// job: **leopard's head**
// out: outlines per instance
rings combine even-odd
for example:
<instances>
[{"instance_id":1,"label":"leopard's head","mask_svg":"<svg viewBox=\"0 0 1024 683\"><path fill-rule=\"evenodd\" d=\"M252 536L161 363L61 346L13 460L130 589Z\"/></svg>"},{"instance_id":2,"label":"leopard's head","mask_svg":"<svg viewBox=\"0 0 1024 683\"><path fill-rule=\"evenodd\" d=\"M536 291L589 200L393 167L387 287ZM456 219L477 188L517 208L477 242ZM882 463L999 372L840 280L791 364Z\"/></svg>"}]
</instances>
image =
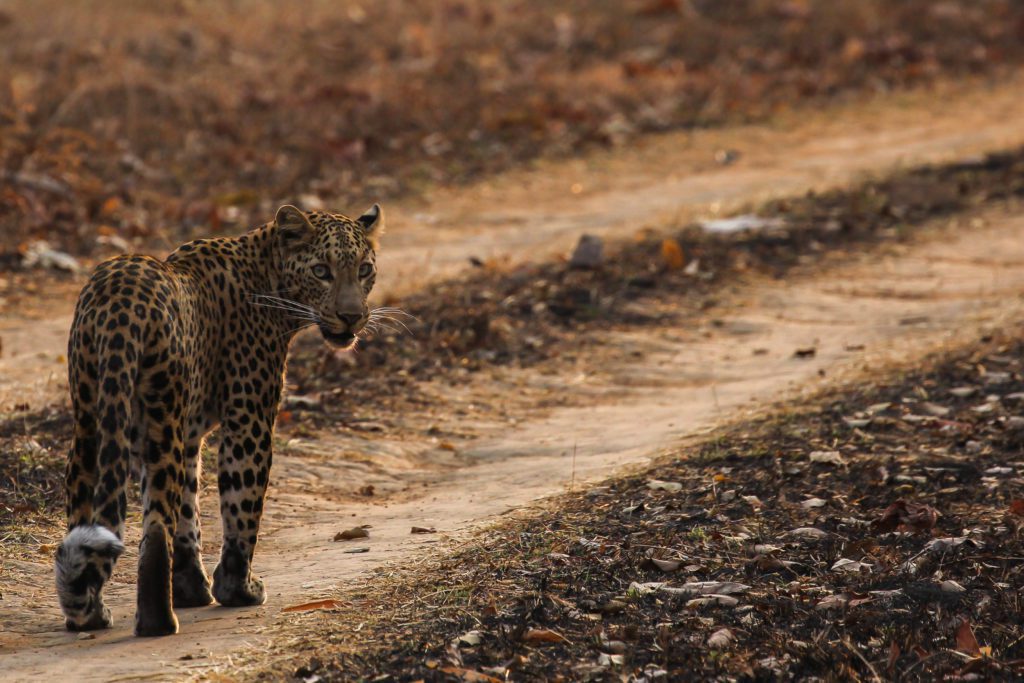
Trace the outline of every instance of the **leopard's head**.
<instances>
[{"instance_id":1,"label":"leopard's head","mask_svg":"<svg viewBox=\"0 0 1024 683\"><path fill-rule=\"evenodd\" d=\"M291 205L282 206L275 216L277 247L281 265L283 291L275 296L285 301L281 306L292 309L297 325L303 320L317 325L325 340L333 345L347 348L353 344L357 335L366 325L370 316L367 299L376 279L375 257L379 237L383 231L383 213L377 204L356 219L322 211L303 212Z\"/></svg>"}]
</instances>

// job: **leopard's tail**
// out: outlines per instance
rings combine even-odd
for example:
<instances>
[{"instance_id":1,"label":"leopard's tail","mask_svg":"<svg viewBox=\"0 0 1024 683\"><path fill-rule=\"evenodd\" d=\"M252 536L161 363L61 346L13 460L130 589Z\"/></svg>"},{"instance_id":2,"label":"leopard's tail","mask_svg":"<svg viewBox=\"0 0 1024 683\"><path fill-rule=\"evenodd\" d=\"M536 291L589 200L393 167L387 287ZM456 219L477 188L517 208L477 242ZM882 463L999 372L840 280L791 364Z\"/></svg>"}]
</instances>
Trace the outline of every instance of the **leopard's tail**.
<instances>
[{"instance_id":1,"label":"leopard's tail","mask_svg":"<svg viewBox=\"0 0 1024 683\"><path fill-rule=\"evenodd\" d=\"M100 589L110 576L115 561L124 551L125 547L117 535L105 527L97 525L82 525L71 530L58 548L56 556L56 583L59 600L70 630L86 630L110 626L110 614L103 605L100 596Z\"/></svg>"},{"instance_id":2,"label":"leopard's tail","mask_svg":"<svg viewBox=\"0 0 1024 683\"><path fill-rule=\"evenodd\" d=\"M102 600L102 588L112 574L114 563L124 551L122 538L126 507L125 487L133 441L137 431L133 426L133 408L136 391L138 358L131 345L137 334L125 328L99 329L85 320L69 345L69 359L73 404L76 420L76 432L67 471L66 488L69 532L58 549L55 560L57 593L69 630L89 630L111 626L110 614ZM76 370L99 358L94 377ZM80 329L92 328L87 343Z\"/></svg>"}]
</instances>

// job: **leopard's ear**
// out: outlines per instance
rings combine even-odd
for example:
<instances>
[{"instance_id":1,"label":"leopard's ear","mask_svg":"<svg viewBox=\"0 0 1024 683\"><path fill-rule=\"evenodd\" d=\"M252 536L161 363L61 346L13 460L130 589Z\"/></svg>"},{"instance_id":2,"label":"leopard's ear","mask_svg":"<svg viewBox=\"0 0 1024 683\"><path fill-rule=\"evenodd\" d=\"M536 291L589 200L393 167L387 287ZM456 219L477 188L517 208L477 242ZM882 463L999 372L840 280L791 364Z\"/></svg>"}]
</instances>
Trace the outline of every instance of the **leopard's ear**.
<instances>
[{"instance_id":1,"label":"leopard's ear","mask_svg":"<svg viewBox=\"0 0 1024 683\"><path fill-rule=\"evenodd\" d=\"M287 251L293 250L303 245L311 243L315 236L315 229L304 213L294 206L290 205L283 205L278 209L275 219L278 231L281 247Z\"/></svg>"},{"instance_id":2,"label":"leopard's ear","mask_svg":"<svg viewBox=\"0 0 1024 683\"><path fill-rule=\"evenodd\" d=\"M356 221L363 227L366 236L375 250L379 245L379 239L384 231L384 219L381 207L375 203L372 207L362 214Z\"/></svg>"}]
</instances>

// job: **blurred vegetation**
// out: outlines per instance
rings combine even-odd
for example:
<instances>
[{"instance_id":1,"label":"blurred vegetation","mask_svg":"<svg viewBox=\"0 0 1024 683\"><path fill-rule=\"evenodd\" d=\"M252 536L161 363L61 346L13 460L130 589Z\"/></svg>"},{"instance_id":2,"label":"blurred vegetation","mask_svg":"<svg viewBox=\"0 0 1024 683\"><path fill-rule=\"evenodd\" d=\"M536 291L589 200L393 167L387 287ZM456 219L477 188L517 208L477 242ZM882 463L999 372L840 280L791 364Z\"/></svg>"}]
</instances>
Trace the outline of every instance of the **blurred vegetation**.
<instances>
[{"instance_id":1,"label":"blurred vegetation","mask_svg":"<svg viewBox=\"0 0 1024 683\"><path fill-rule=\"evenodd\" d=\"M16 250L30 239L43 239L78 254L91 254L99 236L150 248L167 248L198 234L237 230L267 219L279 201L358 208L367 201L418 192L437 182L459 182L541 155L569 155L591 146L626 144L639 133L761 117L809 99L861 94L927 82L942 75L993 73L1024 58L1024 4L1007 0L636 0L632 1L534 0L295 0L284 4L261 0L88 0L11 0L0 11L0 231L0 267L17 264Z\"/></svg>"}]
</instances>

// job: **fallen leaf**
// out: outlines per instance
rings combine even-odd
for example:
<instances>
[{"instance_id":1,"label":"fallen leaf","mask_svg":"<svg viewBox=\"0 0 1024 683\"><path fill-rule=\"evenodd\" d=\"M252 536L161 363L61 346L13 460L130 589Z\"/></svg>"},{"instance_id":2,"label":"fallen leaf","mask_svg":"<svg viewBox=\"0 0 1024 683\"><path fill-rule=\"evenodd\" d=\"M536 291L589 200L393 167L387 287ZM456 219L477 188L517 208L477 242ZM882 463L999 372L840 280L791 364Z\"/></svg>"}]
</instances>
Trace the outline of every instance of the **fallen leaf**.
<instances>
[{"instance_id":1,"label":"fallen leaf","mask_svg":"<svg viewBox=\"0 0 1024 683\"><path fill-rule=\"evenodd\" d=\"M722 628L715 632L708 638L707 643L708 646L713 649L721 649L729 645L730 642L734 639L734 635L730 629L726 628Z\"/></svg>"},{"instance_id":2,"label":"fallen leaf","mask_svg":"<svg viewBox=\"0 0 1024 683\"><path fill-rule=\"evenodd\" d=\"M934 554L942 553L969 542L975 545L977 543L966 537L945 537L934 539L928 542L922 552L926 552Z\"/></svg>"},{"instance_id":3,"label":"fallen leaf","mask_svg":"<svg viewBox=\"0 0 1024 683\"><path fill-rule=\"evenodd\" d=\"M455 676L458 676L461 680L467 683L502 683L501 679L473 670L450 666L440 668L442 672Z\"/></svg>"},{"instance_id":4,"label":"fallen leaf","mask_svg":"<svg viewBox=\"0 0 1024 683\"><path fill-rule=\"evenodd\" d=\"M1009 508L1009 512L1015 515L1024 517L1024 500L1020 499L1015 499L1011 501Z\"/></svg>"},{"instance_id":5,"label":"fallen leaf","mask_svg":"<svg viewBox=\"0 0 1024 683\"><path fill-rule=\"evenodd\" d=\"M643 596L652 594L660 590L666 586L666 582L646 582L644 583L632 582L626 593L638 596Z\"/></svg>"},{"instance_id":6,"label":"fallen leaf","mask_svg":"<svg viewBox=\"0 0 1024 683\"><path fill-rule=\"evenodd\" d=\"M812 527L801 527L790 531L785 535L805 540L821 540L829 537L829 533L823 530Z\"/></svg>"},{"instance_id":7,"label":"fallen leaf","mask_svg":"<svg viewBox=\"0 0 1024 683\"><path fill-rule=\"evenodd\" d=\"M816 355L816 348L812 347L798 348L793 354L795 358L805 359L812 358Z\"/></svg>"},{"instance_id":8,"label":"fallen leaf","mask_svg":"<svg viewBox=\"0 0 1024 683\"><path fill-rule=\"evenodd\" d=\"M692 608L712 605L726 607L735 607L740 602L737 598L726 595L717 595L714 594L706 596L692 599L686 603L686 608Z\"/></svg>"},{"instance_id":9,"label":"fallen leaf","mask_svg":"<svg viewBox=\"0 0 1024 683\"><path fill-rule=\"evenodd\" d=\"M285 607L280 611L284 612L301 612L317 610L325 610L336 609L344 605L341 601L334 599L326 599L322 600L316 601Z\"/></svg>"},{"instance_id":10,"label":"fallen leaf","mask_svg":"<svg viewBox=\"0 0 1024 683\"><path fill-rule=\"evenodd\" d=\"M414 526L410 529L412 534L429 534L436 533L436 528L432 527L424 527Z\"/></svg>"},{"instance_id":11,"label":"fallen leaf","mask_svg":"<svg viewBox=\"0 0 1024 683\"><path fill-rule=\"evenodd\" d=\"M895 641L892 641L890 646L888 659L887 660L887 670L890 672L894 671L895 665L897 662L901 652L899 647Z\"/></svg>"},{"instance_id":12,"label":"fallen leaf","mask_svg":"<svg viewBox=\"0 0 1024 683\"><path fill-rule=\"evenodd\" d=\"M845 463L838 451L831 450L833 451L814 451L809 454L809 460L814 463L841 465Z\"/></svg>"},{"instance_id":13,"label":"fallen leaf","mask_svg":"<svg viewBox=\"0 0 1024 683\"><path fill-rule=\"evenodd\" d=\"M943 417L947 415L951 412L950 408L930 402L924 402L918 405L921 409L921 410L929 415L937 417Z\"/></svg>"},{"instance_id":14,"label":"fallen leaf","mask_svg":"<svg viewBox=\"0 0 1024 683\"><path fill-rule=\"evenodd\" d=\"M673 492L677 492L682 490L682 484L677 482L671 482L653 479L647 482L648 488L652 490L663 490Z\"/></svg>"},{"instance_id":15,"label":"fallen leaf","mask_svg":"<svg viewBox=\"0 0 1024 683\"><path fill-rule=\"evenodd\" d=\"M458 641L466 645L473 646L479 645L482 640L480 631L476 630L472 630L464 634L458 638Z\"/></svg>"},{"instance_id":16,"label":"fallen leaf","mask_svg":"<svg viewBox=\"0 0 1024 683\"><path fill-rule=\"evenodd\" d=\"M974 634L969 620L965 618L957 629L956 634L956 649L960 652L976 657L981 655L981 649L977 640Z\"/></svg>"},{"instance_id":17,"label":"fallen leaf","mask_svg":"<svg viewBox=\"0 0 1024 683\"><path fill-rule=\"evenodd\" d=\"M359 526L337 533L333 539L334 541L345 540L350 540L369 537L369 532L366 526Z\"/></svg>"},{"instance_id":18,"label":"fallen leaf","mask_svg":"<svg viewBox=\"0 0 1024 683\"><path fill-rule=\"evenodd\" d=\"M796 563L767 555L758 555L751 560L751 564L757 567L760 571L769 572L778 571L790 568Z\"/></svg>"},{"instance_id":19,"label":"fallen leaf","mask_svg":"<svg viewBox=\"0 0 1024 683\"><path fill-rule=\"evenodd\" d=\"M528 629L523 636L523 641L533 643L540 643L544 642L551 643L569 643L568 639L553 630L547 629Z\"/></svg>"},{"instance_id":20,"label":"fallen leaf","mask_svg":"<svg viewBox=\"0 0 1024 683\"><path fill-rule=\"evenodd\" d=\"M669 238L663 241L661 245L661 256L667 267L675 270L683 268L685 264L685 257L682 248L676 240Z\"/></svg>"},{"instance_id":21,"label":"fallen leaf","mask_svg":"<svg viewBox=\"0 0 1024 683\"><path fill-rule=\"evenodd\" d=\"M750 589L750 586L735 582L698 581L700 582L689 582L679 586L672 586L662 585L657 589L663 592L676 595L705 595L714 594L727 595L744 592Z\"/></svg>"},{"instance_id":22,"label":"fallen leaf","mask_svg":"<svg viewBox=\"0 0 1024 683\"><path fill-rule=\"evenodd\" d=\"M680 560L668 560L664 559L650 558L649 563L663 572L673 572L679 569L682 563Z\"/></svg>"},{"instance_id":23,"label":"fallen leaf","mask_svg":"<svg viewBox=\"0 0 1024 683\"><path fill-rule=\"evenodd\" d=\"M803 501L800 505L805 509L810 509L823 507L826 503L826 501L819 498L813 497Z\"/></svg>"},{"instance_id":24,"label":"fallen leaf","mask_svg":"<svg viewBox=\"0 0 1024 683\"><path fill-rule=\"evenodd\" d=\"M845 558L841 558L832 565L832 571L848 573L858 573L862 570L866 570L870 571L872 567L870 564Z\"/></svg>"},{"instance_id":25,"label":"fallen leaf","mask_svg":"<svg viewBox=\"0 0 1024 683\"><path fill-rule=\"evenodd\" d=\"M850 599L849 594L841 593L828 596L820 601L815 607L815 609L822 610L842 609L848 605Z\"/></svg>"},{"instance_id":26,"label":"fallen leaf","mask_svg":"<svg viewBox=\"0 0 1024 683\"><path fill-rule=\"evenodd\" d=\"M939 512L926 504L911 502L899 499L888 507L878 519L873 521L871 526L874 530L885 533L901 528L907 530L918 532L925 532L931 530L936 525Z\"/></svg>"}]
</instances>

